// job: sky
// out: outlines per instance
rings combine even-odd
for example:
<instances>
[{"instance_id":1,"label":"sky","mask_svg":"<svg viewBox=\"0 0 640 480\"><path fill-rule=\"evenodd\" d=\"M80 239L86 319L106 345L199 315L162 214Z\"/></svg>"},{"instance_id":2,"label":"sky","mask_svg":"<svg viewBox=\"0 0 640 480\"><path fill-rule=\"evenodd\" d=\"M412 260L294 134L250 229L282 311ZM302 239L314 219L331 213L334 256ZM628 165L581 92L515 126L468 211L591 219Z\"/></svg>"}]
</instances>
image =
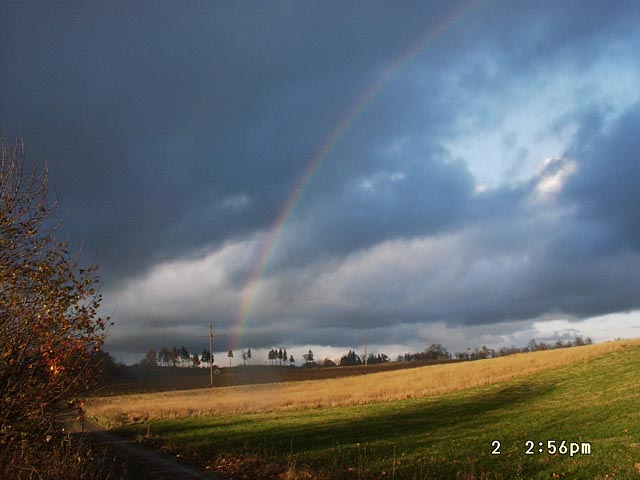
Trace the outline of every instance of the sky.
<instances>
[{"instance_id":1,"label":"sky","mask_svg":"<svg viewBox=\"0 0 640 480\"><path fill-rule=\"evenodd\" d=\"M149 349L183 345L194 353L208 347L208 324L216 325L215 352L252 348L256 362L266 361L266 349L285 347L300 361L302 353L312 348L317 358L338 358L350 349L362 352L365 336L369 352L394 355L423 350L430 343L441 343L453 352L478 347L524 346L530 339L553 342L583 334L597 341L640 336L640 29L640 4L636 1L281 1L123 2L72 1L60 3L4 1L0 7L0 129L9 140L22 133L31 158L50 163L51 183L60 198L61 234L76 252L82 245L83 261L100 264L102 312L113 320L104 347L122 361L134 361Z\"/></svg>"}]
</instances>

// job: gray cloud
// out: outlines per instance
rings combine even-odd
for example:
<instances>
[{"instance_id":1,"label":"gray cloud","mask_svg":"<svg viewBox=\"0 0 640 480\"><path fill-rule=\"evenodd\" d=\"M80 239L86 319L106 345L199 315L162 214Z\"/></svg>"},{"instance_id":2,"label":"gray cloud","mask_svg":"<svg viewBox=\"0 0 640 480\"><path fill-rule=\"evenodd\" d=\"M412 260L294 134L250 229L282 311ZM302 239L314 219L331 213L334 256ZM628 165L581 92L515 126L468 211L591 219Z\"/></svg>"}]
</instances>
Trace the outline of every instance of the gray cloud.
<instances>
[{"instance_id":1,"label":"gray cloud","mask_svg":"<svg viewBox=\"0 0 640 480\"><path fill-rule=\"evenodd\" d=\"M566 195L568 200L576 203L581 219L600 229L597 233L600 246L606 244L611 248L613 242L619 242L619 247L630 249L637 252L640 245L640 195L636 180L640 175L640 166L638 160L638 150L640 146L640 104L635 104L619 119L604 128L602 120L592 117L580 134L570 154L580 160L582 168L567 186Z\"/></svg>"},{"instance_id":2,"label":"gray cloud","mask_svg":"<svg viewBox=\"0 0 640 480\"><path fill-rule=\"evenodd\" d=\"M0 18L0 128L10 135L21 126L37 157L48 156L66 215L63 231L77 247L83 237L89 257L97 250L110 309L118 305L113 341L121 350L140 351L168 336L187 339L212 318L231 331L271 227L311 161L368 90L429 32L444 31L398 71L349 125L298 200L254 293L256 298L245 339L258 347L280 342L348 346L368 327L377 342L409 343L416 328L426 325L514 332L518 323L527 329L535 319L560 314L574 319L637 309L639 214L636 155L639 123L637 48L638 2L480 2L356 2L325 4L274 1L262 4L194 3L185 7L162 1L149 5L68 3L66 9L5 1ZM446 29L454 15L468 9L468 13ZM546 157L558 158L557 163L540 167ZM558 172L572 161L576 169Z\"/></svg>"}]
</instances>

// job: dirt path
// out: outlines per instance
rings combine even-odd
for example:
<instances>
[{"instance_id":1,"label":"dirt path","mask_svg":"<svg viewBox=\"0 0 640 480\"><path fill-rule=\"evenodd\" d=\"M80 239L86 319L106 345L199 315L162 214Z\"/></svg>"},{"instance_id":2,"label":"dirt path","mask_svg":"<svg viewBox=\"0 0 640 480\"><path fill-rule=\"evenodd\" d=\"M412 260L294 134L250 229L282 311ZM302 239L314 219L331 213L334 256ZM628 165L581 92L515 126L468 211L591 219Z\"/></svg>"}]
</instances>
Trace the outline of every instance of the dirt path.
<instances>
[{"instance_id":1,"label":"dirt path","mask_svg":"<svg viewBox=\"0 0 640 480\"><path fill-rule=\"evenodd\" d=\"M84 434L95 449L97 461L101 463L106 476L110 480L223 480L220 476L212 472L204 472L193 466L180 463L173 456L146 448L132 440L117 435L105 430L95 422L88 420L81 422L74 420L70 414L63 419L65 426L72 435L77 434Z\"/></svg>"}]
</instances>

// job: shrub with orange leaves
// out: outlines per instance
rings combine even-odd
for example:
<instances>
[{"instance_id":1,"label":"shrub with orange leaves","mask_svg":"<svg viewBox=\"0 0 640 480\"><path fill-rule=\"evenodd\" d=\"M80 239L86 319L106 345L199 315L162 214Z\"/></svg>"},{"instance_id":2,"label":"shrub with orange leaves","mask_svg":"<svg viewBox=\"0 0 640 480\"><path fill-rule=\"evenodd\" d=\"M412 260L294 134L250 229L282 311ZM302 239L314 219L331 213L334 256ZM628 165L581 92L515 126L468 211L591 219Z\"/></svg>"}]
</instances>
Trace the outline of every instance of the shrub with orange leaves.
<instances>
[{"instance_id":1,"label":"shrub with orange leaves","mask_svg":"<svg viewBox=\"0 0 640 480\"><path fill-rule=\"evenodd\" d=\"M10 452L15 445L36 444L52 432L52 414L61 401L72 399L86 385L88 360L91 352L101 347L106 321L97 315L101 299L98 289L97 267L79 268L79 256L71 257L65 243L56 240L55 200L51 201L48 191L48 168L26 161L23 139L18 139L14 146L9 146L4 138L0 138L1 150L0 175L0 452Z\"/></svg>"}]
</instances>

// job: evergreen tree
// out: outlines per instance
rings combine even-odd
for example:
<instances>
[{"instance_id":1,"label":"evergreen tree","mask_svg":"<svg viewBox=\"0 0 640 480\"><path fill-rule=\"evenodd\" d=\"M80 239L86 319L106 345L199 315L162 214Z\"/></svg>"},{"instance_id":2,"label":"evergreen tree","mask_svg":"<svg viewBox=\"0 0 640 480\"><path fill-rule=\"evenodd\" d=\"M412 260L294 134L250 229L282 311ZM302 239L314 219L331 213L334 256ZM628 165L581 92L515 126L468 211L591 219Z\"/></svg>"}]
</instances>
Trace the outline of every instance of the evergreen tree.
<instances>
[{"instance_id":1,"label":"evergreen tree","mask_svg":"<svg viewBox=\"0 0 640 480\"><path fill-rule=\"evenodd\" d=\"M204 362L208 363L211 361L211 357L210 353L208 349L204 349L201 355L201 361Z\"/></svg>"},{"instance_id":2,"label":"evergreen tree","mask_svg":"<svg viewBox=\"0 0 640 480\"><path fill-rule=\"evenodd\" d=\"M312 364L314 361L314 355L311 349L309 349L308 353L304 354L303 357L305 360L307 364Z\"/></svg>"},{"instance_id":3,"label":"evergreen tree","mask_svg":"<svg viewBox=\"0 0 640 480\"><path fill-rule=\"evenodd\" d=\"M177 348L178 347L173 346L170 352L170 361L173 367L177 366L178 360L179 360L180 352Z\"/></svg>"},{"instance_id":4,"label":"evergreen tree","mask_svg":"<svg viewBox=\"0 0 640 480\"><path fill-rule=\"evenodd\" d=\"M179 354L181 362L183 365L188 364L191 358L191 356L184 346L182 346Z\"/></svg>"},{"instance_id":5,"label":"evergreen tree","mask_svg":"<svg viewBox=\"0 0 640 480\"><path fill-rule=\"evenodd\" d=\"M158 358L162 366L167 366L170 361L170 353L167 347L162 347L158 355Z\"/></svg>"},{"instance_id":6,"label":"evergreen tree","mask_svg":"<svg viewBox=\"0 0 640 480\"><path fill-rule=\"evenodd\" d=\"M342 357L339 363L340 366L355 366L360 365L363 363L359 355L356 354L354 350L350 350L347 354Z\"/></svg>"},{"instance_id":7,"label":"evergreen tree","mask_svg":"<svg viewBox=\"0 0 640 480\"><path fill-rule=\"evenodd\" d=\"M193 367L199 367L201 363L201 361L198 356L195 352L191 358L191 362Z\"/></svg>"}]
</instances>

